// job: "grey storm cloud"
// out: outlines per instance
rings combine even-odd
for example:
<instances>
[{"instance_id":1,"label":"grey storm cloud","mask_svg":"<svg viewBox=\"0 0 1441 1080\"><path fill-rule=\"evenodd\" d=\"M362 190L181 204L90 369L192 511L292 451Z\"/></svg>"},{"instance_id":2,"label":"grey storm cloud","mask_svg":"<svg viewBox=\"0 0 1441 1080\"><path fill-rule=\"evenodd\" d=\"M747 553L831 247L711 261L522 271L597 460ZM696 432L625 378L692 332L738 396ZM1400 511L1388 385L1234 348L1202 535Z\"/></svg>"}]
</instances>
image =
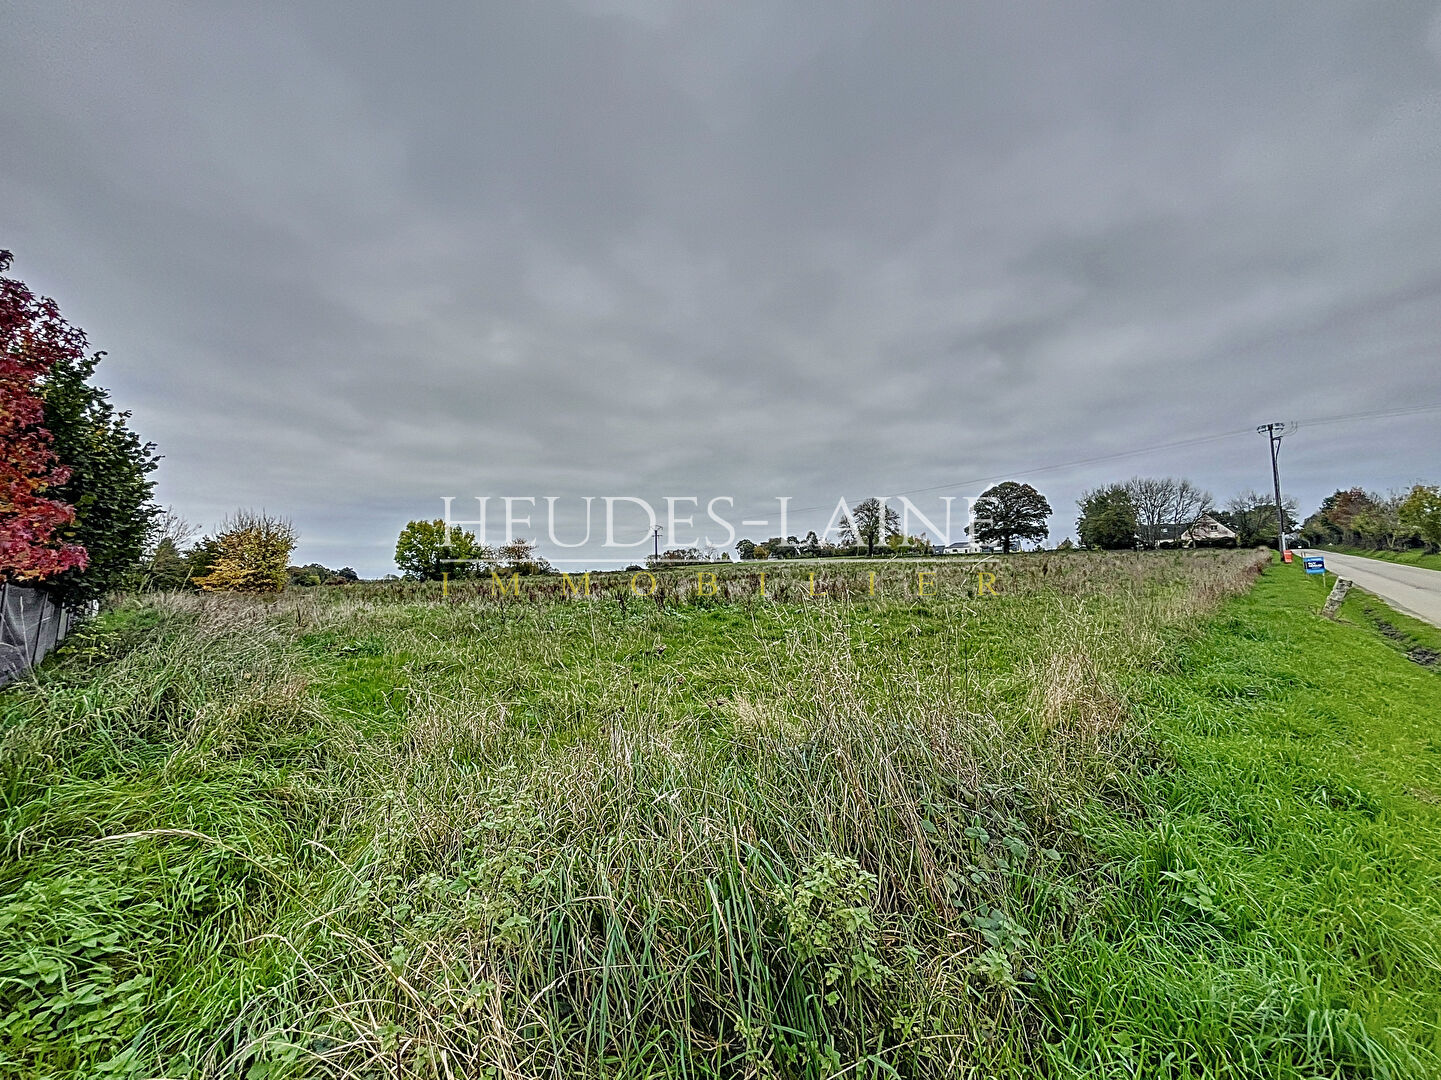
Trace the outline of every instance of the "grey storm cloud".
<instances>
[{"instance_id":1,"label":"grey storm cloud","mask_svg":"<svg viewBox=\"0 0 1441 1080\"><path fill-rule=\"evenodd\" d=\"M1067 533L1080 489L1137 472L1183 473L1220 495L1269 482L1264 440L1252 435L1068 468L1049 467L1284 419L1354 416L1441 401L1441 10L1433 4L787 4L626 2L426 5L75 5L19 2L0 13L0 242L16 252L15 272L56 299L109 355L101 377L163 453L159 498L207 526L238 505L286 512L302 530L301 557L383 574L403 521L439 515L443 495L611 495L734 495L737 519L782 494L822 510L791 519L791 532L821 527L837 498L916 491L971 496L984 476L1029 478L1052 498L1054 538ZM1441 412L1304 426L1284 450L1287 487L1307 509L1336 486L1392 487L1441 479Z\"/></svg>"}]
</instances>

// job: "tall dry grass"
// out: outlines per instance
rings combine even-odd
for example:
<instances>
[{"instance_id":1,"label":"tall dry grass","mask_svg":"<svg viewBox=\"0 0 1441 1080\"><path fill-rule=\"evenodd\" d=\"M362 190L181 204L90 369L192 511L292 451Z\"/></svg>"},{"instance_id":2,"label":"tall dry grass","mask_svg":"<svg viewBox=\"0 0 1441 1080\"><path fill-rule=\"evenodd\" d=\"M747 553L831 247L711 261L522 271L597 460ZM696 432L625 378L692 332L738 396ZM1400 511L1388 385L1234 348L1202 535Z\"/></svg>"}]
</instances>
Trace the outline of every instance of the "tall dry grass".
<instances>
[{"instance_id":1,"label":"tall dry grass","mask_svg":"<svg viewBox=\"0 0 1441 1080\"><path fill-rule=\"evenodd\" d=\"M940 565L935 595L914 596L912 567L886 571L878 598L861 571L825 569L815 599L803 577L735 574L716 597L697 597L686 574L665 575L656 598L629 596L624 578L601 579L591 600L561 599L546 581L520 600L464 589L442 602L434 587L314 590L263 603L190 596L151 597L124 606L59 665L5 698L0 773L5 783L3 1001L25 1021L6 1036L4 1070L151 1075L683 1076L1020 1075L1034 1068L1041 1021L1032 1005L1050 942L1064 935L1088 903L1087 856L1072 821L1151 751L1127 699L1133 673L1166 661L1169 641L1250 582L1260 564L1252 552L1038 557L1008 561L998 597L978 595L973 569Z\"/></svg>"}]
</instances>

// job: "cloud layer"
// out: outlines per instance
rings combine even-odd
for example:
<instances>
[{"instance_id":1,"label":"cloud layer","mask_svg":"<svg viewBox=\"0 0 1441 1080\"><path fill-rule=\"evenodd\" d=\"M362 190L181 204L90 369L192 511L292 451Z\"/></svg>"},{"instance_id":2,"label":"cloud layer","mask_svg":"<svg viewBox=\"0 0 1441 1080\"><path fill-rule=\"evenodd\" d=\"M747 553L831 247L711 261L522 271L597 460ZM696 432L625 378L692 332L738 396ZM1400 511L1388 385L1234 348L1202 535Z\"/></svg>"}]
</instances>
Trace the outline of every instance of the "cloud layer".
<instances>
[{"instance_id":1,"label":"cloud layer","mask_svg":"<svg viewBox=\"0 0 1441 1080\"><path fill-rule=\"evenodd\" d=\"M821 527L836 499L930 488L964 497L968 481L999 474L1034 480L1057 508L1053 537L1069 531L1079 489L1136 472L1183 472L1219 494L1270 483L1264 441L1255 435L1069 469L1026 470L1285 419L1350 415L1441 401L1441 21L1435 4L1272 6L614 3L305 6L305 12L175 5L9 5L0 46L0 238L25 276L110 352L102 378L164 453L160 497L206 525L240 504L288 513L302 530L301 557L382 574L404 520L439 514L442 495L731 495L765 513L777 494L826 509L792 520L791 532ZM1441 481L1441 413L1302 427L1283 453L1286 484L1308 510L1333 487Z\"/></svg>"}]
</instances>

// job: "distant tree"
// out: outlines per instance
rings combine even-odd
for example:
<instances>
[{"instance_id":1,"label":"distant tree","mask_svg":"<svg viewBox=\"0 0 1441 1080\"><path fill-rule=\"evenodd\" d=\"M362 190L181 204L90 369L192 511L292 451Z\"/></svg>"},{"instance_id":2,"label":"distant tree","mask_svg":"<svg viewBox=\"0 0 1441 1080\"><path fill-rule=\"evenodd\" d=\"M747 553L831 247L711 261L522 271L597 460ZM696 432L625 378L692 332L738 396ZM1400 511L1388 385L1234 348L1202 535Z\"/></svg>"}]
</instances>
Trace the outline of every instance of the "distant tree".
<instances>
[{"instance_id":1,"label":"distant tree","mask_svg":"<svg viewBox=\"0 0 1441 1080\"><path fill-rule=\"evenodd\" d=\"M286 582L287 587L313 587L324 583L325 579L324 568L315 564L308 566L291 566L287 567Z\"/></svg>"},{"instance_id":2,"label":"distant tree","mask_svg":"<svg viewBox=\"0 0 1441 1080\"><path fill-rule=\"evenodd\" d=\"M206 591L241 592L281 592L285 586L290 555L297 541L297 533L289 521L263 513L243 510L237 512L224 522L213 540L214 556L209 573L194 580L197 586Z\"/></svg>"},{"instance_id":3,"label":"distant tree","mask_svg":"<svg viewBox=\"0 0 1441 1080\"><path fill-rule=\"evenodd\" d=\"M1352 518L1352 526L1359 542L1366 546L1393 550L1406 546L1406 541L1414 536L1414 531L1402 523L1399 512L1403 497L1396 495L1384 496L1369 492L1368 499L1370 504L1356 513Z\"/></svg>"},{"instance_id":4,"label":"distant tree","mask_svg":"<svg viewBox=\"0 0 1441 1080\"><path fill-rule=\"evenodd\" d=\"M536 550L536 543L516 537L507 544L501 545L496 553L502 567L511 572L525 575L549 573L554 569Z\"/></svg>"},{"instance_id":5,"label":"distant tree","mask_svg":"<svg viewBox=\"0 0 1441 1080\"><path fill-rule=\"evenodd\" d=\"M886 544L889 550L899 555L911 557L931 554L933 546L927 536L923 533L915 535L907 535L897 532L888 537Z\"/></svg>"},{"instance_id":6,"label":"distant tree","mask_svg":"<svg viewBox=\"0 0 1441 1080\"><path fill-rule=\"evenodd\" d=\"M1169 511L1174 498L1175 481L1170 478L1154 478L1137 476L1128 481L1126 488L1137 514L1138 532L1143 546L1149 548L1157 546L1162 535L1163 526L1169 521Z\"/></svg>"},{"instance_id":7,"label":"distant tree","mask_svg":"<svg viewBox=\"0 0 1441 1080\"><path fill-rule=\"evenodd\" d=\"M1018 541L1041 541L1048 536L1047 518L1053 512L1047 500L1033 486L1012 481L1006 481L983 492L974 507L975 520L973 538L982 543L1001 543L1003 553L1009 554Z\"/></svg>"},{"instance_id":8,"label":"distant tree","mask_svg":"<svg viewBox=\"0 0 1441 1080\"><path fill-rule=\"evenodd\" d=\"M1213 511L1214 518L1237 533L1237 546L1252 547L1275 544L1277 537L1277 516L1273 496L1265 496L1251 489L1246 489L1229 498L1224 509ZM1283 504L1288 536L1295 536L1299 527L1294 515L1298 505L1294 499L1286 499Z\"/></svg>"},{"instance_id":9,"label":"distant tree","mask_svg":"<svg viewBox=\"0 0 1441 1080\"><path fill-rule=\"evenodd\" d=\"M495 560L495 551L478 541L474 533L456 526L447 527L443 520L437 519L432 521L418 520L409 522L402 531L397 541L395 561L408 580L440 580L444 574L453 579L478 576Z\"/></svg>"},{"instance_id":10,"label":"distant tree","mask_svg":"<svg viewBox=\"0 0 1441 1080\"><path fill-rule=\"evenodd\" d=\"M1077 505L1081 513L1077 521L1078 534L1081 544L1088 548L1108 550L1128 550L1136 547L1138 525L1135 507L1127 487L1121 484L1112 485L1084 492Z\"/></svg>"},{"instance_id":11,"label":"distant tree","mask_svg":"<svg viewBox=\"0 0 1441 1080\"><path fill-rule=\"evenodd\" d=\"M648 566L658 566L682 564L694 564L710 561L705 552L696 547L669 548L658 557L649 557L646 561Z\"/></svg>"},{"instance_id":12,"label":"distant tree","mask_svg":"<svg viewBox=\"0 0 1441 1080\"><path fill-rule=\"evenodd\" d=\"M1194 525L1212 508L1212 496L1186 479L1143 477L1132 477L1126 486L1136 512L1139 534L1144 547L1157 548L1163 540L1179 541L1181 534Z\"/></svg>"},{"instance_id":13,"label":"distant tree","mask_svg":"<svg viewBox=\"0 0 1441 1080\"><path fill-rule=\"evenodd\" d=\"M308 587L330 584L338 584L343 580L338 572L318 563L313 563L302 566L290 566L287 571L287 584L291 586Z\"/></svg>"},{"instance_id":14,"label":"distant tree","mask_svg":"<svg viewBox=\"0 0 1441 1080\"><path fill-rule=\"evenodd\" d=\"M190 582L190 567L173 539L166 537L160 540L149 558L140 582L144 588L163 591L183 590Z\"/></svg>"},{"instance_id":15,"label":"distant tree","mask_svg":"<svg viewBox=\"0 0 1441 1080\"><path fill-rule=\"evenodd\" d=\"M899 513L893 507L882 503L879 498L872 497L863 500L855 507L850 515L843 515L839 524L839 531L842 542L851 546L865 544L868 556L873 555L877 545L901 533L901 521Z\"/></svg>"},{"instance_id":16,"label":"distant tree","mask_svg":"<svg viewBox=\"0 0 1441 1080\"><path fill-rule=\"evenodd\" d=\"M84 356L86 345L83 333L63 320L54 301L36 297L22 281L3 276L13 260L9 251L0 251L0 580L34 582L86 567L89 555L73 533L75 509L55 492L70 479L70 469L58 460L50 432L43 426L44 406L39 391L41 382L57 363Z\"/></svg>"},{"instance_id":17,"label":"distant tree","mask_svg":"<svg viewBox=\"0 0 1441 1080\"><path fill-rule=\"evenodd\" d=\"M199 531L196 526L182 516L172 507L166 507L150 519L146 548L146 561L151 558L162 542L168 540L178 553Z\"/></svg>"},{"instance_id":18,"label":"distant tree","mask_svg":"<svg viewBox=\"0 0 1441 1080\"><path fill-rule=\"evenodd\" d=\"M117 587L134 581L160 508L152 500L154 482L150 475L160 463L152 443L144 443L128 424L130 413L114 409L106 390L90 382L103 353L59 357L40 384L46 424L52 435L55 453L70 468L67 480L52 490L54 495L75 507L75 518L70 531L76 541L85 547L89 557L84 570L72 569L54 578L49 585L75 604L97 599Z\"/></svg>"},{"instance_id":19,"label":"distant tree","mask_svg":"<svg viewBox=\"0 0 1441 1080\"><path fill-rule=\"evenodd\" d=\"M200 579L209 575L214 568L220 553L219 546L215 538L207 536L197 541L185 554L189 582L194 584Z\"/></svg>"},{"instance_id":20,"label":"distant tree","mask_svg":"<svg viewBox=\"0 0 1441 1080\"><path fill-rule=\"evenodd\" d=\"M1355 488L1339 491L1331 498L1329 507L1324 507L1325 518L1341 533L1343 542L1351 542L1358 538L1360 531L1357 527L1356 518L1365 516L1375 505L1371 497L1360 486Z\"/></svg>"},{"instance_id":21,"label":"distant tree","mask_svg":"<svg viewBox=\"0 0 1441 1080\"><path fill-rule=\"evenodd\" d=\"M357 573L353 568L346 566L336 572L336 576L340 582L345 584L358 583L360 579Z\"/></svg>"},{"instance_id":22,"label":"distant tree","mask_svg":"<svg viewBox=\"0 0 1441 1080\"><path fill-rule=\"evenodd\" d=\"M1399 506L1399 516L1402 523L1414 530L1423 542L1433 548L1441 548L1441 487L1417 485L1411 489Z\"/></svg>"},{"instance_id":23,"label":"distant tree","mask_svg":"<svg viewBox=\"0 0 1441 1080\"><path fill-rule=\"evenodd\" d=\"M1323 511L1318 510L1307 517L1303 522L1300 530L1299 539L1302 544L1310 546L1324 546L1338 542L1338 536L1333 528L1325 518Z\"/></svg>"},{"instance_id":24,"label":"distant tree","mask_svg":"<svg viewBox=\"0 0 1441 1080\"><path fill-rule=\"evenodd\" d=\"M791 559L803 557L804 553L802 542L792 535L787 537L773 536L757 547L763 547L768 553L768 557L778 559Z\"/></svg>"},{"instance_id":25,"label":"distant tree","mask_svg":"<svg viewBox=\"0 0 1441 1080\"><path fill-rule=\"evenodd\" d=\"M743 538L736 542L735 546L741 560L749 560L757 557L755 553L756 545L753 541Z\"/></svg>"},{"instance_id":26,"label":"distant tree","mask_svg":"<svg viewBox=\"0 0 1441 1080\"><path fill-rule=\"evenodd\" d=\"M182 549L199 530L170 506L151 517L142 561L131 580L135 588L151 590L175 590L184 588L189 584L190 568Z\"/></svg>"},{"instance_id":27,"label":"distant tree","mask_svg":"<svg viewBox=\"0 0 1441 1080\"><path fill-rule=\"evenodd\" d=\"M1398 549L1413 545L1423 540L1410 515L1403 517L1402 510L1411 494L1394 492L1384 495L1354 487L1349 489L1340 489L1325 498L1317 511L1307 518L1301 529L1301 535L1305 542L1315 545L1338 545Z\"/></svg>"}]
</instances>

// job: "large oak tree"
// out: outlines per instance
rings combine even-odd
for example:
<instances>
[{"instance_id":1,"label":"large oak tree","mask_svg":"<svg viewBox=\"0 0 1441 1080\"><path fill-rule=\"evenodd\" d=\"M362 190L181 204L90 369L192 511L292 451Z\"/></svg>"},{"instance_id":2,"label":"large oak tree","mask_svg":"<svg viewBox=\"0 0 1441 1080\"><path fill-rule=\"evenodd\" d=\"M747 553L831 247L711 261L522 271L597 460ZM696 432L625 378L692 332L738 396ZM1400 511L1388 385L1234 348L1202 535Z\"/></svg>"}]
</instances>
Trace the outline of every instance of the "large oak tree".
<instances>
[{"instance_id":1,"label":"large oak tree","mask_svg":"<svg viewBox=\"0 0 1441 1080\"><path fill-rule=\"evenodd\" d=\"M1037 542L1048 537L1047 519L1053 511L1046 498L1031 485L1007 480L984 491L974 506L973 538L982 543L1001 543L1003 553L1009 554L1017 541L1028 540Z\"/></svg>"}]
</instances>

